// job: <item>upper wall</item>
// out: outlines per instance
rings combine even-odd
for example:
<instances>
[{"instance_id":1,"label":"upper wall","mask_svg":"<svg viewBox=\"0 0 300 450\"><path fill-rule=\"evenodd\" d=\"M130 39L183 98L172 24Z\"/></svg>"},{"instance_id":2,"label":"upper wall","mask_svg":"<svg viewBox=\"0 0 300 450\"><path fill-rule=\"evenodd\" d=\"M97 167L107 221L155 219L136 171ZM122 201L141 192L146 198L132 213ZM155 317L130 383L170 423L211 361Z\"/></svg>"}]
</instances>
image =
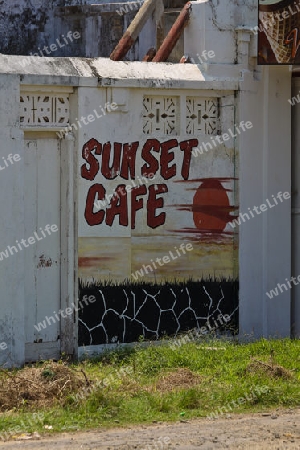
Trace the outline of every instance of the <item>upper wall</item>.
<instances>
[{"instance_id":1,"label":"upper wall","mask_svg":"<svg viewBox=\"0 0 300 450\"><path fill-rule=\"evenodd\" d=\"M185 43L184 48L185 54L195 59L196 63L208 62L211 64L221 63L222 64L238 64L238 35L237 30L241 28L249 29L257 25L257 0L232 0L229 2L221 2L217 0L198 0L192 2L192 13L189 25L185 30ZM214 51L215 57L207 61L200 55L205 52ZM202 61L197 58L199 54Z\"/></svg>"},{"instance_id":2,"label":"upper wall","mask_svg":"<svg viewBox=\"0 0 300 450\"><path fill-rule=\"evenodd\" d=\"M48 54L44 51L45 56L58 57L62 56L91 57L108 57L135 16L143 0L139 0L128 5L129 0L20 0L16 3L9 0L1 0L0 29L0 53L16 55L28 55L36 53L40 56L45 46L54 45L58 48ZM257 0L235 0L228 2L221 2L217 0L200 0L192 2L192 14L190 25L186 29L185 38L182 37L168 60L178 63L184 52L194 57L201 50L217 50L223 55L219 62L228 63L234 63L236 59L236 36L235 29L242 26L253 27L257 24ZM158 48L187 0L164 0L165 12L162 22L162 28L156 29L156 22L154 18L148 21L134 45L124 59L129 60L142 60L147 51L152 47ZM67 36L68 32L76 32L80 33L80 38L63 40L63 36ZM57 44L57 38L61 44Z\"/></svg>"},{"instance_id":3,"label":"upper wall","mask_svg":"<svg viewBox=\"0 0 300 450\"><path fill-rule=\"evenodd\" d=\"M7 0L2 0L1 5L0 30L0 52L6 54L30 55L36 53L41 56L40 52L45 46L56 45L57 49L47 56L74 56L89 57L103 56L108 57L137 12L140 2L138 2L137 7L120 14L116 12L127 2L113 2L109 0L90 0L86 1L76 0L20 0L17 4ZM128 60L139 59L139 42L128 54ZM80 33L80 38L71 40L67 37L67 43L63 39L69 31ZM143 41L148 40L149 32L147 24L143 36ZM61 46L57 43L57 39L61 42ZM144 47L140 50L144 53Z\"/></svg>"},{"instance_id":4,"label":"upper wall","mask_svg":"<svg viewBox=\"0 0 300 450\"><path fill-rule=\"evenodd\" d=\"M0 53L15 55L26 55L35 54L39 56L64 57L72 56L81 57L108 57L114 49L138 11L144 0L139 0L135 2L128 0L55 0L51 1L33 0L20 0L17 5L9 0L3 0L1 4L0 27ZM149 19L140 34L135 44L124 59L132 61L142 59L150 48L159 46L176 19L181 9L188 0L164 0L165 13L161 21L161 27L156 30L156 17ZM177 63L183 55L183 38L181 38L169 60ZM67 37L68 32L76 32L81 36L74 39ZM43 49L52 45L54 49L48 51Z\"/></svg>"}]
</instances>

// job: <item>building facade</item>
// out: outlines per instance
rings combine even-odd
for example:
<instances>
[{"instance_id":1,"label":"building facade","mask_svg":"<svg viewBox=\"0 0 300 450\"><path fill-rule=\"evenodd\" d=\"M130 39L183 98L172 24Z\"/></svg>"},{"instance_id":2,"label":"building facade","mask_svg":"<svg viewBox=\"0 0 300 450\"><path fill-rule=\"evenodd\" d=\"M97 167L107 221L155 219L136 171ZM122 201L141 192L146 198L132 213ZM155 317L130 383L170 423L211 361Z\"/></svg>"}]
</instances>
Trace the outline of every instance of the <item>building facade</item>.
<instances>
[{"instance_id":1,"label":"building facade","mask_svg":"<svg viewBox=\"0 0 300 450\"><path fill-rule=\"evenodd\" d=\"M189 21L168 63L140 62L148 49L159 44L164 27L170 28L182 6L169 11L167 2L164 16L149 18L137 43L125 61L112 61L108 57L116 42L106 41L104 57L100 57L101 33L105 33L101 14L106 11L123 19L122 34L134 13L133 9L120 15L109 2L99 2L100 14L97 5L52 2L55 12L34 28L37 41L22 47L19 38L12 47L2 48L0 75L2 158L0 171L2 212L0 276L2 289L0 323L0 365L14 366L40 358L57 358L63 353L77 357L85 353L96 353L109 346L170 336L192 329L213 329L217 333L239 332L240 337L299 337L300 331L298 240L298 102L292 98L298 93L297 66L257 66L257 34L258 6L256 1L217 2L200 0L191 2ZM43 6L34 1L32 21L36 25ZM182 48L190 63L177 63ZM46 57L29 55L43 51L45 46L51 54ZM8 6L4 17L10 17L14 11ZM92 38L95 28L100 34Z\"/></svg>"}]
</instances>

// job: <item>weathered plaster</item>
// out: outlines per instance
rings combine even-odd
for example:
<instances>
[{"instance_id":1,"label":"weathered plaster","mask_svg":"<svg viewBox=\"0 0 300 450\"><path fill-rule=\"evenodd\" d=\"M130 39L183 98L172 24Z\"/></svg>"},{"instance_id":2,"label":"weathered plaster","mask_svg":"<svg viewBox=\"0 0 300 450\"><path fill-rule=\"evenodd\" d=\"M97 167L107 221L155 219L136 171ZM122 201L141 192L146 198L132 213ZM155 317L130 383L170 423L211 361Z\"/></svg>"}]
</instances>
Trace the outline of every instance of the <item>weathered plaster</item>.
<instances>
[{"instance_id":1,"label":"weathered plaster","mask_svg":"<svg viewBox=\"0 0 300 450\"><path fill-rule=\"evenodd\" d=\"M22 135L18 125L18 116L16 106L19 102L19 76L0 74L0 99L1 147L0 151L1 161L11 153L20 155L22 160L0 172L1 194L0 198L1 216L1 252L8 245L14 245L17 239L23 238L24 232L24 216L23 197L24 187L22 158L24 153ZM24 279L26 274L24 269L25 265L24 252L18 254L0 261L0 284L1 288L0 307L0 341L7 343L7 349L0 351L0 366L7 365L21 365L24 361L24 350L25 329L24 320L25 316L24 305Z\"/></svg>"},{"instance_id":2,"label":"weathered plaster","mask_svg":"<svg viewBox=\"0 0 300 450\"><path fill-rule=\"evenodd\" d=\"M5 54L26 55L37 53L45 47L56 43L57 38L62 40L62 35L67 35L68 31L77 31L82 36L78 39L62 47L59 47L50 56L77 56L88 57L103 56L108 57L136 13L136 9L122 16L115 12L125 3L94 0L87 1L73 0L21 0L17 3L13 3L9 0L1 0L0 5L1 10L0 23L0 52ZM139 48L139 41L125 59L140 59ZM147 36L147 25L144 30L145 35L141 34L141 40ZM152 38L148 41L150 46Z\"/></svg>"}]
</instances>

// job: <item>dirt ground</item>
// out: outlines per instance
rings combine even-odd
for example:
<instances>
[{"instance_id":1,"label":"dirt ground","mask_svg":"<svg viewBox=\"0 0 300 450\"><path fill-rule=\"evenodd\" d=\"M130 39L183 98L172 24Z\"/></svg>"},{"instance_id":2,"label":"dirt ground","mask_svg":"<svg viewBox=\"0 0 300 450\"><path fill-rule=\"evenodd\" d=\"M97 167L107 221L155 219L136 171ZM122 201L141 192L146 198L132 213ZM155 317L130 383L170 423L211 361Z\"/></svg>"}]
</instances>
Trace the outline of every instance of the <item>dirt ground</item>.
<instances>
[{"instance_id":1,"label":"dirt ground","mask_svg":"<svg viewBox=\"0 0 300 450\"><path fill-rule=\"evenodd\" d=\"M4 443L0 442L0 450L24 449L36 450L40 449L53 450L77 450L82 449L117 450L190 450L199 449L203 450L220 449L248 449L271 450L300 449L300 409L295 410L277 410L272 413L244 415L233 415L219 419L209 420L205 419L179 422L170 424L156 423L149 426L139 426L122 429L118 428L108 430L102 429L84 432L47 436L40 438L36 436L22 436L22 439Z\"/></svg>"}]
</instances>

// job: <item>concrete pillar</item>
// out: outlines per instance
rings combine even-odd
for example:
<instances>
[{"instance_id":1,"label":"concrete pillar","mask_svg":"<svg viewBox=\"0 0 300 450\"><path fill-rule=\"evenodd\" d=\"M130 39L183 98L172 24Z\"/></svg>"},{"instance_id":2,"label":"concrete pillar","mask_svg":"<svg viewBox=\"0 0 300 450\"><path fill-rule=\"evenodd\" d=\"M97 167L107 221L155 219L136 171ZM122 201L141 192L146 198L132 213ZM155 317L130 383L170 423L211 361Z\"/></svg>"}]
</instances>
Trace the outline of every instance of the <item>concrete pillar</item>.
<instances>
[{"instance_id":1,"label":"concrete pillar","mask_svg":"<svg viewBox=\"0 0 300 450\"><path fill-rule=\"evenodd\" d=\"M251 132L242 134L239 141L240 163L239 177L240 181L240 212L247 212L248 207L252 208L266 203L267 198L273 205L272 194L276 197L279 192L291 192L291 108L288 102L291 90L291 73L286 65L279 67L262 67L261 79L254 80L252 74L245 74L238 97L238 120L250 121L254 124ZM285 200L276 206L247 221L240 226L239 260L240 274L240 328L241 336L253 333L255 337L290 336L291 304L291 289L282 288L283 292L271 299L265 293L271 291L291 278L291 200Z\"/></svg>"},{"instance_id":2,"label":"concrete pillar","mask_svg":"<svg viewBox=\"0 0 300 450\"><path fill-rule=\"evenodd\" d=\"M300 126L300 103L295 102L295 103L292 107L292 190L293 194L292 201L292 269L294 277L300 276ZM292 293L292 315L291 319L292 331L292 335L300 339L300 284L293 288ZM300 89L300 78L294 77L292 85L292 97L299 95Z\"/></svg>"}]
</instances>

